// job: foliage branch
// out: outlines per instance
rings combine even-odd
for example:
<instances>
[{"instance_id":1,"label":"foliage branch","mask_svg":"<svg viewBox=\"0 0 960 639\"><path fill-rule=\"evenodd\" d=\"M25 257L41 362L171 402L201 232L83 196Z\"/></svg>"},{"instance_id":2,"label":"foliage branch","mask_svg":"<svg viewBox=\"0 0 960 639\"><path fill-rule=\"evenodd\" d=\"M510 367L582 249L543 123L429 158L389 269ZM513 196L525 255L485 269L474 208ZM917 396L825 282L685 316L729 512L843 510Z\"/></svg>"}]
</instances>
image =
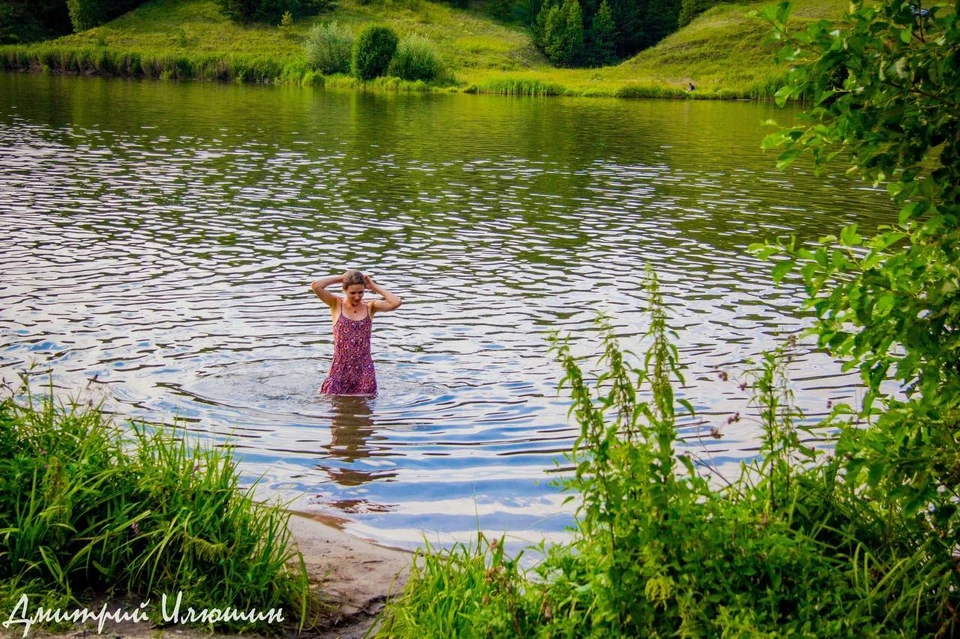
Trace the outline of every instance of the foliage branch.
<instances>
[{"instance_id":1,"label":"foliage branch","mask_svg":"<svg viewBox=\"0 0 960 639\"><path fill-rule=\"evenodd\" d=\"M803 155L809 155L818 174L832 164L846 165L847 171L876 185L884 184L900 209L897 221L864 238L855 223L809 247L793 240L751 247L760 257L785 256L773 269L776 281L799 269L819 344L860 371L867 390L859 414L871 427L844 427L836 449L846 483L855 487L885 522L886 535L892 542L894 530L907 530L915 548L925 547L925 557L949 567L960 528L957 505L960 495L960 127L960 4L938 3L927 8L893 0L877 5L856 0L839 26L822 21L796 33L788 27L789 2L762 13L774 26L774 38L784 44L776 57L792 65L787 84L777 94L778 103L800 96L811 103L803 123L767 137L764 148L783 148L777 164L784 168ZM954 618L956 602L940 601L941 616Z\"/></svg>"}]
</instances>

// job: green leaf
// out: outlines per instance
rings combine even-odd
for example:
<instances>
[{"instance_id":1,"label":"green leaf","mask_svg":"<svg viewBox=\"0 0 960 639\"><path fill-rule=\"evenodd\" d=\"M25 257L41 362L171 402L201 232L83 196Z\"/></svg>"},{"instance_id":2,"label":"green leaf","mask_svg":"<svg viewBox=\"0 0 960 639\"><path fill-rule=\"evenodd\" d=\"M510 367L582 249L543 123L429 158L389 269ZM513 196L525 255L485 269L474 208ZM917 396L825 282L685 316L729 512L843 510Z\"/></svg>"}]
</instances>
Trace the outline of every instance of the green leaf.
<instances>
[{"instance_id":1,"label":"green leaf","mask_svg":"<svg viewBox=\"0 0 960 639\"><path fill-rule=\"evenodd\" d=\"M755 255L758 259L765 260L769 259L773 255L778 253L781 251L780 247L760 243L756 243L750 245L747 249L749 253Z\"/></svg>"},{"instance_id":2,"label":"green leaf","mask_svg":"<svg viewBox=\"0 0 960 639\"><path fill-rule=\"evenodd\" d=\"M785 136L783 132L777 132L766 135L762 141L761 145L761 149L765 151L775 148L783 143L785 139Z\"/></svg>"},{"instance_id":3,"label":"green leaf","mask_svg":"<svg viewBox=\"0 0 960 639\"><path fill-rule=\"evenodd\" d=\"M791 149L779 155L776 165L778 170L783 170L791 165L794 161L801 153L801 149Z\"/></svg>"},{"instance_id":4,"label":"green leaf","mask_svg":"<svg viewBox=\"0 0 960 639\"><path fill-rule=\"evenodd\" d=\"M862 244L863 239L857 232L857 225L855 224L843 228L840 235L840 240L843 245L848 246L858 246Z\"/></svg>"},{"instance_id":5,"label":"green leaf","mask_svg":"<svg viewBox=\"0 0 960 639\"><path fill-rule=\"evenodd\" d=\"M782 107L790 97L794 94L796 87L792 85L785 85L776 92L774 96L777 105Z\"/></svg>"},{"instance_id":6,"label":"green leaf","mask_svg":"<svg viewBox=\"0 0 960 639\"><path fill-rule=\"evenodd\" d=\"M867 484L872 488L877 488L883 475L886 465L884 462L876 462L869 465L868 469Z\"/></svg>"},{"instance_id":7,"label":"green leaf","mask_svg":"<svg viewBox=\"0 0 960 639\"><path fill-rule=\"evenodd\" d=\"M880 317L888 315L894 307L896 300L895 296L891 293L886 293L879 298L876 304L874 312Z\"/></svg>"},{"instance_id":8,"label":"green leaf","mask_svg":"<svg viewBox=\"0 0 960 639\"><path fill-rule=\"evenodd\" d=\"M827 100L837 93L833 90L827 90L818 95L816 104L820 104Z\"/></svg>"},{"instance_id":9,"label":"green leaf","mask_svg":"<svg viewBox=\"0 0 960 639\"><path fill-rule=\"evenodd\" d=\"M785 24L787 21L791 12L791 4L788 0L780 3L777 8L776 13L776 21L781 24Z\"/></svg>"},{"instance_id":10,"label":"green leaf","mask_svg":"<svg viewBox=\"0 0 960 639\"><path fill-rule=\"evenodd\" d=\"M787 260L779 263L772 269L772 277L775 284L779 285L782 279L790 272L794 269L796 264L793 260Z\"/></svg>"},{"instance_id":11,"label":"green leaf","mask_svg":"<svg viewBox=\"0 0 960 639\"><path fill-rule=\"evenodd\" d=\"M909 204L901 209L898 218L900 224L905 225L910 220L921 215L927 209L927 203L922 201L917 201Z\"/></svg>"}]
</instances>

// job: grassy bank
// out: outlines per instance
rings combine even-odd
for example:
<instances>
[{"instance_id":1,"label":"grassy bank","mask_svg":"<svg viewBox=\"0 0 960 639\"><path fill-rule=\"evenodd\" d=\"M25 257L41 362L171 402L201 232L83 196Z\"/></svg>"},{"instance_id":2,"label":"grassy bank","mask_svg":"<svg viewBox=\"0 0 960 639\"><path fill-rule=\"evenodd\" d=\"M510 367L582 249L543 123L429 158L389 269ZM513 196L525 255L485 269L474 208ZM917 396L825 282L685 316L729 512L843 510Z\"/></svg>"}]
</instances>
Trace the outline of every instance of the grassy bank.
<instances>
[{"instance_id":1,"label":"grassy bank","mask_svg":"<svg viewBox=\"0 0 960 639\"><path fill-rule=\"evenodd\" d=\"M30 607L70 610L96 596L151 600L150 621L160 622L159 602L164 593L172 599L183 592L181 609L280 610L288 628L315 616L320 609L318 594L311 591L300 554L293 549L285 510L255 503L250 492L239 490L237 472L230 450L196 448L160 427L152 431L136 423L121 431L96 407L73 405L59 408L48 396L22 404L6 399L0 402L0 610L11 611L24 594L29 596ZM283 629L276 618L203 622L206 627L236 631L251 630L274 633Z\"/></svg>"},{"instance_id":2,"label":"grassy bank","mask_svg":"<svg viewBox=\"0 0 960 639\"><path fill-rule=\"evenodd\" d=\"M239 26L224 18L212 0L155 0L106 25L41 44L0 47L0 66L5 69L165 78L361 87L355 79L344 76L325 77L308 67L301 43L312 25L321 20L335 20L356 34L364 25L375 22L391 27L402 37L417 35L430 41L452 75L446 83L429 85L384 78L361 86L380 89L458 91L512 95L552 95L646 97L761 98L773 95L785 70L773 63L770 47L762 42L769 25L745 14L766 4L720 5L650 49L616 66L593 69L563 69L552 66L533 44L529 34L517 25L499 23L486 15L482 6L467 10L425 0L382 0L365 4L355 0L342 0L330 14L298 21L289 29L266 25ZM796 24L840 15L847 6L846 0L799 0L793 9ZM686 92L689 82L697 87L693 93Z\"/></svg>"}]
</instances>

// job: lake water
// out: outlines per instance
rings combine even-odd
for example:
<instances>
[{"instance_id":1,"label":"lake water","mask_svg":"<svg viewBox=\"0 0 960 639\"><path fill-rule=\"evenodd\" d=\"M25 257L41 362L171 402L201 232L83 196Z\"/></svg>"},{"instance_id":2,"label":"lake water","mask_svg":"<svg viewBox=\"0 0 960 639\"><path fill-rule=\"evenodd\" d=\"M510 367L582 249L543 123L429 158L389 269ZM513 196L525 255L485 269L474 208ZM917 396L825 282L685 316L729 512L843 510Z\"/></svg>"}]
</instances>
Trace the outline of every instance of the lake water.
<instances>
[{"instance_id":1,"label":"lake water","mask_svg":"<svg viewBox=\"0 0 960 639\"><path fill-rule=\"evenodd\" d=\"M759 151L765 120L789 121L793 115L770 104L586 99L523 99L462 95L407 95L0 73L0 372L9 384L30 365L37 374L50 368L58 393L98 397L121 414L180 424L204 443L234 442L247 483L260 476L263 496L281 496L299 510L334 516L355 534L403 547L506 532L512 544L562 538L573 508L550 483L577 434L547 341L554 328L567 335L579 355L598 353L594 321L598 312L610 313L625 346L641 350L644 269L651 265L659 275L686 373L687 386L677 391L699 410L679 426L688 450L724 469L755 454L759 427L738 384L744 361L805 326L797 287L774 288L769 265L744 254L749 243L793 233L808 241L854 220L868 231L896 216L885 192L839 177L814 178L808 170L775 171L775 155ZM308 288L311 280L349 267L364 269L405 300L401 310L375 318L373 347L381 393L373 400L317 396L332 353L329 311ZM791 367L799 404L813 422L823 417L829 401L857 401L856 379L807 344ZM722 440L706 436L712 426L722 430Z\"/></svg>"}]
</instances>

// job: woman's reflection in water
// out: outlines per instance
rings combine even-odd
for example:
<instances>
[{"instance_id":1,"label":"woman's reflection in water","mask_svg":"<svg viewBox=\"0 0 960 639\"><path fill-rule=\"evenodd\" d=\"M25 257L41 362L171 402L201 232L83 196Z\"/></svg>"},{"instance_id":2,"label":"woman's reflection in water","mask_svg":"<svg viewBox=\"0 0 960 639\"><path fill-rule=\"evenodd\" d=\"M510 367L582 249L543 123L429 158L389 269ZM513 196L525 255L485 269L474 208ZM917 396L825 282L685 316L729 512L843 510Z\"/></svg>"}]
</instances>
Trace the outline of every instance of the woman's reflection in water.
<instances>
[{"instance_id":1,"label":"woman's reflection in water","mask_svg":"<svg viewBox=\"0 0 960 639\"><path fill-rule=\"evenodd\" d=\"M326 451L326 458L319 464L329 475L331 479L342 486L357 486L370 481L392 477L397 473L389 470L362 470L364 460L377 455L377 451L368 442L374 432L374 426L372 406L373 398L363 396L331 395L331 439Z\"/></svg>"}]
</instances>

